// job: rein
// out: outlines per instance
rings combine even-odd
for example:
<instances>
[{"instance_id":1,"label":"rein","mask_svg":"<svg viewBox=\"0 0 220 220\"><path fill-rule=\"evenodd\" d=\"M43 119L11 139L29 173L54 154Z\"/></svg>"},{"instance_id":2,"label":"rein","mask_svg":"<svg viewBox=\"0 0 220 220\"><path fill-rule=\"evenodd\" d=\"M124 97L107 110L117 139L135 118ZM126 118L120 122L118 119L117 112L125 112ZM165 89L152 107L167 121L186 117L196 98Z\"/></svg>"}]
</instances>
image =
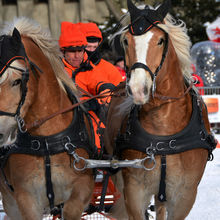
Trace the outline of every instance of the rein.
<instances>
[{"instance_id":1,"label":"rein","mask_svg":"<svg viewBox=\"0 0 220 220\"><path fill-rule=\"evenodd\" d=\"M189 93L192 88L194 84L193 81L191 84L190 82L189 88L188 86L187 90L183 93L184 94L178 97L175 97L165 96L155 93L154 96L155 97L160 99L164 101L166 101L170 99L173 100L178 100L182 98L188 93Z\"/></svg>"},{"instance_id":2,"label":"rein","mask_svg":"<svg viewBox=\"0 0 220 220\"><path fill-rule=\"evenodd\" d=\"M80 101L79 102L72 105L66 108L60 110L50 115L44 117L40 119L35 121L32 123L26 124L26 129L29 130L33 128L39 127L41 125L50 119L60 114L66 113L75 108L95 98L102 98L110 96L105 94L109 93L109 91L104 92L104 93L93 96L89 93L85 91L81 88L79 90L83 91L83 92L89 96L91 96L88 99Z\"/></svg>"}]
</instances>

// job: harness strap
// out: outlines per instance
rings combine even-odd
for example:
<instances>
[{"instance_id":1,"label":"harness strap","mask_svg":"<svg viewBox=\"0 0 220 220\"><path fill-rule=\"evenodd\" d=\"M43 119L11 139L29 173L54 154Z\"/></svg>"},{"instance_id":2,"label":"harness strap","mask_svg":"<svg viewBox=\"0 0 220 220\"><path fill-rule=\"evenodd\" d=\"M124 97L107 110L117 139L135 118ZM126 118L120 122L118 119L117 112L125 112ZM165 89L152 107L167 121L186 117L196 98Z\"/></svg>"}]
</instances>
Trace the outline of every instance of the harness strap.
<instances>
[{"instance_id":1,"label":"harness strap","mask_svg":"<svg viewBox=\"0 0 220 220\"><path fill-rule=\"evenodd\" d=\"M45 171L46 181L46 185L47 197L49 201L50 209L53 210L54 206L54 196L53 185L51 179L51 170L50 159L49 155L46 155L45 158Z\"/></svg>"},{"instance_id":2,"label":"harness strap","mask_svg":"<svg viewBox=\"0 0 220 220\"><path fill-rule=\"evenodd\" d=\"M186 94L190 92L194 84L192 83L191 83L184 93L182 93L184 94L178 97L176 97L164 96L156 93L155 92L154 97L159 98L159 99L164 101L173 100L177 100L183 98Z\"/></svg>"},{"instance_id":3,"label":"harness strap","mask_svg":"<svg viewBox=\"0 0 220 220\"><path fill-rule=\"evenodd\" d=\"M107 190L109 180L110 174L108 171L104 176L103 182L103 186L101 194L100 204L99 206L99 210L98 210L99 212L104 211L104 203L105 197Z\"/></svg>"},{"instance_id":4,"label":"harness strap","mask_svg":"<svg viewBox=\"0 0 220 220\"><path fill-rule=\"evenodd\" d=\"M47 141L46 143L46 147L45 158L44 163L45 161L45 168L46 190L47 198L48 198L51 211L51 213L54 208L54 196L53 185L51 179L51 169L50 156Z\"/></svg>"},{"instance_id":5,"label":"harness strap","mask_svg":"<svg viewBox=\"0 0 220 220\"><path fill-rule=\"evenodd\" d=\"M139 62L135 62L137 63L134 63L132 67L130 68L130 72L135 69L138 68L142 68L149 72L152 79L153 80L155 76L147 65L144 64Z\"/></svg>"},{"instance_id":6,"label":"harness strap","mask_svg":"<svg viewBox=\"0 0 220 220\"><path fill-rule=\"evenodd\" d=\"M161 175L159 188L158 199L161 202L165 202L166 200L166 181L165 183L166 175L166 155L161 155Z\"/></svg>"}]
</instances>

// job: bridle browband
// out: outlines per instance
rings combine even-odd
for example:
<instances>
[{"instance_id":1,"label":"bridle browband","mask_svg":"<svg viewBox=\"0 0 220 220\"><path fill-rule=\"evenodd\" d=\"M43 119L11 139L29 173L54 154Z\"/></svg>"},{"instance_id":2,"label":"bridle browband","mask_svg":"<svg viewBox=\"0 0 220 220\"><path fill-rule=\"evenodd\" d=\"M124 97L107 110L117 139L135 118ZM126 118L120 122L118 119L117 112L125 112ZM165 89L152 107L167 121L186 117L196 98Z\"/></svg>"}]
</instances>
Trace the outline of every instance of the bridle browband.
<instances>
[{"instance_id":1,"label":"bridle browband","mask_svg":"<svg viewBox=\"0 0 220 220\"><path fill-rule=\"evenodd\" d=\"M156 24L160 22L153 22L146 16L144 16L144 17L148 22L152 24L150 28L148 28L145 30L143 30L142 34L146 33L147 32L153 27L155 27L159 29L164 32L165 36L164 47L160 63L154 73L151 70L146 64L139 62L134 63L129 69L126 74L126 86L127 92L129 95L133 95L129 92L131 91L128 84L128 80L129 80L131 75L131 71L137 68L141 68L144 69L149 72L150 75L153 82L152 89L152 97L154 97L154 94L156 90L156 78L158 74L158 73L162 67L163 64L166 57L166 56L168 49L169 37L167 32ZM141 16L140 16L132 23L128 26L129 32L133 35L135 35L131 28L134 24L134 23L138 22L139 19L143 17L143 15ZM137 35L142 35L140 34L139 34Z\"/></svg>"}]
</instances>

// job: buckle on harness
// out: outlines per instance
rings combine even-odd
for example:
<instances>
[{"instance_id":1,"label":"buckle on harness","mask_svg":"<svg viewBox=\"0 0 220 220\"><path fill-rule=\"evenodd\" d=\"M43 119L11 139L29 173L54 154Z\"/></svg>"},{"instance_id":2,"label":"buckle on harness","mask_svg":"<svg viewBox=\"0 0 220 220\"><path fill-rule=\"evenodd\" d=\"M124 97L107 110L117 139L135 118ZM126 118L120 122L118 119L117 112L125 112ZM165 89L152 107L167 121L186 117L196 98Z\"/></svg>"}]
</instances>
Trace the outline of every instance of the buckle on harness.
<instances>
[{"instance_id":1,"label":"buckle on harness","mask_svg":"<svg viewBox=\"0 0 220 220\"><path fill-rule=\"evenodd\" d=\"M27 130L27 128L25 128L25 122L23 118L19 115L15 115L15 118L17 122L19 130L21 133L25 133Z\"/></svg>"},{"instance_id":2,"label":"buckle on harness","mask_svg":"<svg viewBox=\"0 0 220 220\"><path fill-rule=\"evenodd\" d=\"M39 140L32 140L31 143L31 149L36 150L36 151L40 149L40 145L41 145Z\"/></svg>"}]
</instances>

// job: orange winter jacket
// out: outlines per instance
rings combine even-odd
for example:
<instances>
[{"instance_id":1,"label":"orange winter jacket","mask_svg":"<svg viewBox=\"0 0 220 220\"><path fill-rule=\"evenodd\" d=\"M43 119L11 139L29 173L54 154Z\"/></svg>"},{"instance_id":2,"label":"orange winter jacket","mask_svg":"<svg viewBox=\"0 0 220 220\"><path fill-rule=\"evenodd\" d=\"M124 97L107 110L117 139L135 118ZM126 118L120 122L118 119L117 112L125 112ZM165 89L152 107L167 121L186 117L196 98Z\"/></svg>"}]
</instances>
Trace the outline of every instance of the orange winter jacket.
<instances>
[{"instance_id":1,"label":"orange winter jacket","mask_svg":"<svg viewBox=\"0 0 220 220\"><path fill-rule=\"evenodd\" d=\"M97 95L98 94L106 89L113 89L114 85L108 82L106 75L101 72L92 64L90 65L94 68L83 72L79 72L75 74L74 80L77 85L87 92L88 92L93 95ZM104 126L100 121L95 112L96 111L89 111L89 112L92 116L93 128L94 126L95 142L96 145L100 150L101 146L100 139L100 135L98 132L98 123L100 127L104 128ZM76 69L77 68L72 67L64 58L63 61L65 68L71 79L74 73ZM85 95L80 99L85 99L89 97Z\"/></svg>"},{"instance_id":2,"label":"orange winter jacket","mask_svg":"<svg viewBox=\"0 0 220 220\"><path fill-rule=\"evenodd\" d=\"M101 59L99 63L96 65L96 69L98 69L101 73L106 75L108 82L109 82L116 86L121 82L123 81L122 77L119 71L114 65L107 61L103 59Z\"/></svg>"},{"instance_id":3,"label":"orange winter jacket","mask_svg":"<svg viewBox=\"0 0 220 220\"><path fill-rule=\"evenodd\" d=\"M97 67L92 64L91 65L93 68L90 70L89 70L82 72L78 72L75 76L75 83L84 90L88 92L93 95L96 95L103 91L107 89L111 89L110 90L114 89L114 83L110 83L107 76L106 77L105 72L101 72ZM77 68L72 67L64 58L63 61L65 68L71 78L76 69Z\"/></svg>"}]
</instances>

